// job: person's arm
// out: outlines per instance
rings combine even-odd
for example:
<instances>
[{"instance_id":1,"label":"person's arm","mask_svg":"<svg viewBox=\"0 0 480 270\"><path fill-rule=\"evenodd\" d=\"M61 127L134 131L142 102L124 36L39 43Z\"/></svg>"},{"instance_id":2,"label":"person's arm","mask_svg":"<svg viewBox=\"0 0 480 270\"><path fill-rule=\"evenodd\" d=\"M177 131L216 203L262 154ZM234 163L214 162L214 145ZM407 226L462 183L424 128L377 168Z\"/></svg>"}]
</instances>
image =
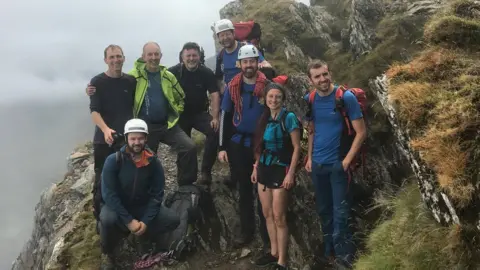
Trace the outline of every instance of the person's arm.
<instances>
[{"instance_id":1,"label":"person's arm","mask_svg":"<svg viewBox=\"0 0 480 270\"><path fill-rule=\"evenodd\" d=\"M363 116L360 107L356 98L352 93L346 92L344 95L344 99L347 112L351 122L356 134L351 147L349 151L344 160L349 166L353 159L358 153L367 136L366 128Z\"/></svg>"},{"instance_id":2,"label":"person's arm","mask_svg":"<svg viewBox=\"0 0 480 270\"><path fill-rule=\"evenodd\" d=\"M272 66L265 58L261 52L259 54L259 68L272 67Z\"/></svg>"},{"instance_id":3,"label":"person's arm","mask_svg":"<svg viewBox=\"0 0 480 270\"><path fill-rule=\"evenodd\" d=\"M227 149L230 138L233 125L232 121L233 117L232 109L233 106L228 88L226 85L225 95L223 98L221 106L220 126L219 133L219 147L220 151L224 151Z\"/></svg>"},{"instance_id":4,"label":"person's arm","mask_svg":"<svg viewBox=\"0 0 480 270\"><path fill-rule=\"evenodd\" d=\"M105 161L102 173L101 186L102 197L106 205L114 211L119 217L123 224L127 225L134 219L132 215L128 212L122 204L119 197L117 193L117 184L119 180L117 174L118 166L116 162L116 154L111 154Z\"/></svg>"},{"instance_id":5,"label":"person's arm","mask_svg":"<svg viewBox=\"0 0 480 270\"><path fill-rule=\"evenodd\" d=\"M164 192L165 178L164 171L163 167L160 162L156 157L155 160L155 164L149 166L155 166L155 169L153 177L153 182L152 187L150 193L150 199L148 203L144 214L140 221L144 223L148 226L149 222L153 220L156 216L160 210L161 205L163 200Z\"/></svg>"},{"instance_id":6,"label":"person's arm","mask_svg":"<svg viewBox=\"0 0 480 270\"><path fill-rule=\"evenodd\" d=\"M307 156L308 160L312 160L313 144L314 132L309 132L308 137L308 147ZM313 123L309 122L308 121L308 125L313 125Z\"/></svg>"},{"instance_id":7,"label":"person's arm","mask_svg":"<svg viewBox=\"0 0 480 270\"><path fill-rule=\"evenodd\" d=\"M90 100L90 109L92 121L93 121L95 125L97 125L105 134L105 130L109 129L109 128L104 121L100 113L101 111L102 106L100 97L98 88L93 94L89 96ZM90 83L90 85L95 86L96 86L97 80L93 78Z\"/></svg>"},{"instance_id":8,"label":"person's arm","mask_svg":"<svg viewBox=\"0 0 480 270\"><path fill-rule=\"evenodd\" d=\"M184 110L185 94L183 89L176 78L171 72L167 70L165 75L170 81L172 85L172 90L175 103L176 102L178 113L182 113Z\"/></svg>"},{"instance_id":9,"label":"person's arm","mask_svg":"<svg viewBox=\"0 0 480 270\"><path fill-rule=\"evenodd\" d=\"M224 52L222 51L224 50L220 51L216 58L216 62L215 75L217 82L218 89L219 89L221 94L224 94L225 87L224 78L224 74L221 68L221 67L223 60L219 55Z\"/></svg>"},{"instance_id":10,"label":"person's arm","mask_svg":"<svg viewBox=\"0 0 480 270\"><path fill-rule=\"evenodd\" d=\"M296 169L300 156L301 147L300 142L300 126L297 118L295 114L291 112L287 115L285 120L286 122L285 124L289 133L291 137L291 141L294 149L288 173L292 175L295 173Z\"/></svg>"},{"instance_id":11,"label":"person's arm","mask_svg":"<svg viewBox=\"0 0 480 270\"><path fill-rule=\"evenodd\" d=\"M206 72L205 77L206 75L207 83L207 88L211 98L210 104L212 109L211 114L214 119L218 121L219 117L220 105L220 96L219 92L220 92L219 86L217 83L215 75L210 69L206 68L205 67Z\"/></svg>"}]
</instances>

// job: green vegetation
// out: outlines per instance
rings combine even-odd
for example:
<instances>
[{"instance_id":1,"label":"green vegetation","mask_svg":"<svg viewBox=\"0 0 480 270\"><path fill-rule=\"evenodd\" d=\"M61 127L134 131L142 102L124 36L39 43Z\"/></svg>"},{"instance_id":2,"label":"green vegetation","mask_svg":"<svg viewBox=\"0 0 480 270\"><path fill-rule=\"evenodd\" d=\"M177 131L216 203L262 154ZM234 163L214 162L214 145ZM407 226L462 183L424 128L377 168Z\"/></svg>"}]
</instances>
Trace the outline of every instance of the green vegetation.
<instances>
[{"instance_id":1,"label":"green vegetation","mask_svg":"<svg viewBox=\"0 0 480 270\"><path fill-rule=\"evenodd\" d=\"M480 6L470 1L457 1L448 10L432 18L425 27L425 39L432 43L408 64L395 64L386 72L391 84L389 98L398 108L400 120L411 132L411 146L420 153L421 157L436 173L440 187L446 190L455 203L457 207L465 207L471 203L477 182L476 176L479 172L478 165L480 146L477 141L476 132L480 127L480 114L478 105L480 100L480 76L479 69L480 55L478 51L479 44L475 36L480 37L480 29L472 32L472 25L480 25L480 18L470 18L469 14L458 10L480 10ZM467 17L459 17L466 13ZM470 8L465 7L470 4Z\"/></svg>"},{"instance_id":2,"label":"green vegetation","mask_svg":"<svg viewBox=\"0 0 480 270\"><path fill-rule=\"evenodd\" d=\"M471 269L479 263L478 251L473 250L471 245L472 241L478 241L478 236L472 230L456 225L445 227L438 224L423 203L417 184L413 183L407 185L400 193L386 201L382 207L392 212L391 217L384 219L370 234L367 241L367 250L355 264L355 269L361 270L394 269L424 270L453 269Z\"/></svg>"},{"instance_id":3,"label":"green vegetation","mask_svg":"<svg viewBox=\"0 0 480 270\"><path fill-rule=\"evenodd\" d=\"M97 269L100 264L101 253L99 236L96 232L96 222L91 210L92 206L91 194L88 199L88 202L83 210L75 220L75 226L71 231L67 233L64 240L65 244L59 257L59 263L63 266L58 269L60 269L64 266L70 269Z\"/></svg>"}]
</instances>

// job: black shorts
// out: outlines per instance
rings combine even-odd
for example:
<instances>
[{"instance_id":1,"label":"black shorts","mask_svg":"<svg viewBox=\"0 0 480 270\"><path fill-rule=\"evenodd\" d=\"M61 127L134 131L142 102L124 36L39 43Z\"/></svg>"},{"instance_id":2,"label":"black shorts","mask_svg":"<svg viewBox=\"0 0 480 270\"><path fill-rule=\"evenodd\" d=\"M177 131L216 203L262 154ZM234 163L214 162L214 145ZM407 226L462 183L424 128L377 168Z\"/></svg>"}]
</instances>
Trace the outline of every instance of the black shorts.
<instances>
[{"instance_id":1,"label":"black shorts","mask_svg":"<svg viewBox=\"0 0 480 270\"><path fill-rule=\"evenodd\" d=\"M276 189L281 188L281 186L284 180L288 170L288 167L277 165L266 166L261 163L258 166L258 182L263 185L270 189Z\"/></svg>"}]
</instances>

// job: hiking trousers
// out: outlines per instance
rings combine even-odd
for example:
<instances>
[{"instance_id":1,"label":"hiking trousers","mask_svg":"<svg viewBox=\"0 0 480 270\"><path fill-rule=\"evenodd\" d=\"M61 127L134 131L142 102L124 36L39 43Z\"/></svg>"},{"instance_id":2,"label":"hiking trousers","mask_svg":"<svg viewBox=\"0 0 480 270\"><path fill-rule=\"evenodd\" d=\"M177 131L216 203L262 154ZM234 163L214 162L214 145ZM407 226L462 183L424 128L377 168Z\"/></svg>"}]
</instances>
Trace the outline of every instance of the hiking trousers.
<instances>
[{"instance_id":1,"label":"hiking trousers","mask_svg":"<svg viewBox=\"0 0 480 270\"><path fill-rule=\"evenodd\" d=\"M350 210L350 201L348 189L349 183L347 173L344 171L341 160L336 163L323 165L312 162L312 171L311 176L315 190L316 200L316 208L321 220L324 248L324 254L327 258L335 253L335 257L339 258L348 263L352 263L355 247L349 226Z\"/></svg>"},{"instance_id":2,"label":"hiking trousers","mask_svg":"<svg viewBox=\"0 0 480 270\"><path fill-rule=\"evenodd\" d=\"M116 212L105 204L103 204L100 213L100 220L99 227L102 253L105 254L111 255L121 239L131 234L126 225L121 222ZM147 226L146 232L140 237L142 241L145 240L149 240L157 243L162 239L162 234L172 231L177 228L180 223L180 218L175 212L168 208L161 206L160 210L157 215ZM135 213L131 213L138 221L143 213L142 209L138 209ZM164 243L158 243L161 244L166 244Z\"/></svg>"},{"instance_id":3,"label":"hiking trousers","mask_svg":"<svg viewBox=\"0 0 480 270\"><path fill-rule=\"evenodd\" d=\"M239 191L239 204L241 231L242 235L248 239L254 236L256 226L254 208L254 192L256 192L257 188L251 181L251 177L254 162L253 149L230 141L227 153L231 167L231 177L234 184L238 183ZM270 242L265 219L262 209L262 206L257 193L255 193L257 202L257 211L259 218L259 232L265 248L270 246Z\"/></svg>"},{"instance_id":4,"label":"hiking trousers","mask_svg":"<svg viewBox=\"0 0 480 270\"><path fill-rule=\"evenodd\" d=\"M196 114L190 113L183 113L180 117L179 121L179 125L186 134L191 137L192 128L197 130L206 136L204 146L204 150L201 168L201 173L211 173L213 167L217 157L218 139L218 132L215 132L209 123L212 121L212 117L207 111Z\"/></svg>"},{"instance_id":5,"label":"hiking trousers","mask_svg":"<svg viewBox=\"0 0 480 270\"><path fill-rule=\"evenodd\" d=\"M169 129L168 129L166 125L156 124L149 124L149 133L147 143L148 147L156 153L160 142L169 145L177 154L177 158L176 162L177 168L177 179L178 185L187 185L196 182L197 178L198 167L196 146L190 137L180 128L178 124Z\"/></svg>"}]
</instances>

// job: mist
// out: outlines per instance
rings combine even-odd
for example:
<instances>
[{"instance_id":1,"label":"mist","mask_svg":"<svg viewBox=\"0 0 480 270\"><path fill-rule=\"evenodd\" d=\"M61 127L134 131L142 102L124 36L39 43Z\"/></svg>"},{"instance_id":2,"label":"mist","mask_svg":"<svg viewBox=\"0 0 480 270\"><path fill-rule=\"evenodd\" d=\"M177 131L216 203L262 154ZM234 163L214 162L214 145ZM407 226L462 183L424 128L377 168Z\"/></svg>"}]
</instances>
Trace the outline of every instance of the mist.
<instances>
[{"instance_id":1,"label":"mist","mask_svg":"<svg viewBox=\"0 0 480 270\"><path fill-rule=\"evenodd\" d=\"M214 55L214 44L210 27L219 17L218 10L230 1L226 0L193 0L155 1L151 0L131 1L107 0L65 1L55 0L33 1L2 1L0 11L0 35L3 39L0 43L0 82L0 124L2 128L0 139L3 145L3 153L0 159L0 170L3 176L0 186L0 212L6 219L6 226L0 233L0 269L9 269L12 262L30 236L33 224L34 210L42 191L61 179L66 171L66 158L76 145L92 139L94 126L91 121L88 107L89 101L83 90L92 77L106 69L103 57L104 48L110 44L120 45L126 57L123 71L128 72L136 59L140 57L143 44L149 41L156 41L161 45L163 56L161 63L168 66L178 63L178 53L185 42L194 41L204 48L207 57ZM302 1L308 5L308 0Z\"/></svg>"}]
</instances>

